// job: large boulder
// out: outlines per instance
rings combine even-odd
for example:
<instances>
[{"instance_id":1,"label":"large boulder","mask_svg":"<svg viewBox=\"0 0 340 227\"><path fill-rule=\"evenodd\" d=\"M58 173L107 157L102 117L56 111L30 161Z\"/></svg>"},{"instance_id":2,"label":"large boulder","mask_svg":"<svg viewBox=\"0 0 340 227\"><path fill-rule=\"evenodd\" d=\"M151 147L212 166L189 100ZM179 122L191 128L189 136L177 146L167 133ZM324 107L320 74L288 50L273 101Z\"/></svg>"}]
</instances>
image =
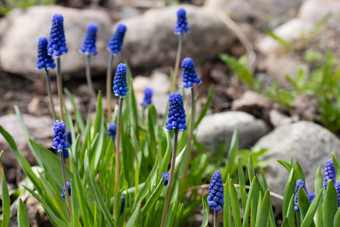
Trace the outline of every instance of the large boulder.
<instances>
[{"instance_id":1,"label":"large boulder","mask_svg":"<svg viewBox=\"0 0 340 227\"><path fill-rule=\"evenodd\" d=\"M239 148L250 148L260 137L264 135L268 132L268 128L264 122L264 121L255 118L251 115L247 113L238 111L229 111L205 116L202 121L198 127L196 135L198 141L204 144L210 146L214 151L223 141L230 142L235 128L237 128L239 133Z\"/></svg>"},{"instance_id":2,"label":"large boulder","mask_svg":"<svg viewBox=\"0 0 340 227\"><path fill-rule=\"evenodd\" d=\"M286 169L277 162L277 160L282 160L289 162L292 156L294 162L298 161L302 167L305 177L308 190L310 192L314 192L314 181L317 168L321 165L323 170L326 162L331 156L332 152L340 158L340 141L336 136L326 129L316 124L309 122L302 121L289 125L281 126L262 138L256 143L255 148L265 148L269 149L263 158L269 162L269 166L266 170L266 177L270 190L276 193L283 195L285 186L287 182L289 174ZM274 202L279 208L282 201L276 201L276 199Z\"/></svg>"},{"instance_id":3,"label":"large boulder","mask_svg":"<svg viewBox=\"0 0 340 227\"><path fill-rule=\"evenodd\" d=\"M217 57L221 53L229 49L235 37L233 33L224 22L224 18L211 11L198 7L187 5L177 6L150 10L142 15L119 21L118 23L124 23L127 27L122 54L117 56L122 59L127 59L131 67L141 69L165 65L173 66L175 61L178 43L178 36L174 35L174 30L177 18L176 13L179 8L186 8L188 25L191 33L183 35L182 58L187 57L191 57L198 64Z\"/></svg>"},{"instance_id":4,"label":"large boulder","mask_svg":"<svg viewBox=\"0 0 340 227\"><path fill-rule=\"evenodd\" d=\"M61 6L38 6L25 9L13 9L6 17L1 20L0 27L1 32L0 41L0 68L9 72L25 76L30 79L39 78L44 78L44 72L36 70L37 52L37 42L40 36L44 36L48 38L51 27L51 21L54 14L61 13L64 17L64 26L67 45L69 52L61 57L62 70L63 74L71 74L85 77L85 59L84 55L79 53L79 49L85 36L87 27L90 23L94 23L98 26L97 43L97 47L98 55L91 58L93 73L95 75L101 72L105 72L106 68L108 52L106 48L107 43L111 35L111 22L109 16L102 10L89 10L60 7ZM53 75L55 70L50 70Z\"/></svg>"}]
</instances>

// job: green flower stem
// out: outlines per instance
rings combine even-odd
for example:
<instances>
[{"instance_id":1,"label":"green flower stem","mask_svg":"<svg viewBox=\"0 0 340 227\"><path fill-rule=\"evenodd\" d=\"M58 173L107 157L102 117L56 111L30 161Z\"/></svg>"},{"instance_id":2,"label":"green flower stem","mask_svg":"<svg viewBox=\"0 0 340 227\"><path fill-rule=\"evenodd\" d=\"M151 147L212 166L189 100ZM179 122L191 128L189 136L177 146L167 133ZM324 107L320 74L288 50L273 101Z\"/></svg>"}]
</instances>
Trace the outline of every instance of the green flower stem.
<instances>
[{"instance_id":1,"label":"green flower stem","mask_svg":"<svg viewBox=\"0 0 340 227\"><path fill-rule=\"evenodd\" d=\"M177 149L178 131L178 129L175 129L174 132L174 138L173 151L172 155L170 171L169 182L167 188L166 196L163 211L162 218L161 227L164 227L165 225L167 213L168 208L171 194L171 190L174 174L175 164Z\"/></svg>"},{"instance_id":2,"label":"green flower stem","mask_svg":"<svg viewBox=\"0 0 340 227\"><path fill-rule=\"evenodd\" d=\"M56 119L56 114L54 105L51 93L51 89L50 80L49 71L46 67L45 69L45 74L47 90L49 98L51 111L54 122L55 122L57 118Z\"/></svg>"},{"instance_id":3,"label":"green flower stem","mask_svg":"<svg viewBox=\"0 0 340 227\"><path fill-rule=\"evenodd\" d=\"M181 52L182 46L182 34L180 34L179 37L178 49L177 50L176 61L174 70L174 74L172 83L170 93L173 93L175 90L176 84L176 80L178 72L180 61Z\"/></svg>"},{"instance_id":4,"label":"green flower stem","mask_svg":"<svg viewBox=\"0 0 340 227\"><path fill-rule=\"evenodd\" d=\"M193 130L194 124L195 108L195 104L194 89L195 88L191 87L191 114L189 130L188 140L187 149L187 153L185 166L184 175L184 181L185 181L187 174L188 170L189 162L191 156L192 144Z\"/></svg>"},{"instance_id":5,"label":"green flower stem","mask_svg":"<svg viewBox=\"0 0 340 227\"><path fill-rule=\"evenodd\" d=\"M214 227L218 227L218 217L217 213L219 213L214 210L214 214L213 225Z\"/></svg>"},{"instance_id":6,"label":"green flower stem","mask_svg":"<svg viewBox=\"0 0 340 227\"><path fill-rule=\"evenodd\" d=\"M121 117L122 113L123 99L125 99L121 96L119 96L119 104L118 109L119 107L118 118L117 127L116 146L116 155L115 160L116 165L115 172L115 186L114 197L115 199L119 199L118 194L119 186L120 168L120 157L119 159L120 151L120 143L121 125ZM120 206L116 206L117 204L115 200L115 205L113 211L113 218L115 215L115 210L120 208L118 207Z\"/></svg>"},{"instance_id":7,"label":"green flower stem","mask_svg":"<svg viewBox=\"0 0 340 227\"><path fill-rule=\"evenodd\" d=\"M107 107L107 116L108 122L111 122L112 112L111 105L111 101L112 83L112 68L114 56L114 54L110 52L107 69L107 74L106 89Z\"/></svg>"},{"instance_id":8,"label":"green flower stem","mask_svg":"<svg viewBox=\"0 0 340 227\"><path fill-rule=\"evenodd\" d=\"M60 56L58 57L56 57L57 74L57 83L58 93L60 109L60 117L63 122L65 120L64 115L63 105L63 101L62 84L62 80L61 69Z\"/></svg>"},{"instance_id":9,"label":"green flower stem","mask_svg":"<svg viewBox=\"0 0 340 227\"><path fill-rule=\"evenodd\" d=\"M144 125L145 119L145 114L146 108L144 105L142 108L142 125Z\"/></svg>"},{"instance_id":10,"label":"green flower stem","mask_svg":"<svg viewBox=\"0 0 340 227\"><path fill-rule=\"evenodd\" d=\"M86 54L86 77L89 88L94 99L98 98L95 96L97 96L95 91L94 88L91 77L91 72L90 67L91 69L90 56L91 58L90 54Z\"/></svg>"},{"instance_id":11,"label":"green flower stem","mask_svg":"<svg viewBox=\"0 0 340 227\"><path fill-rule=\"evenodd\" d=\"M61 166L63 181L65 190L66 202L66 203L70 217L72 216L71 205L70 199L67 186L66 182L66 178L64 162L65 160L64 161L63 151L60 152L58 151L60 154Z\"/></svg>"}]
</instances>

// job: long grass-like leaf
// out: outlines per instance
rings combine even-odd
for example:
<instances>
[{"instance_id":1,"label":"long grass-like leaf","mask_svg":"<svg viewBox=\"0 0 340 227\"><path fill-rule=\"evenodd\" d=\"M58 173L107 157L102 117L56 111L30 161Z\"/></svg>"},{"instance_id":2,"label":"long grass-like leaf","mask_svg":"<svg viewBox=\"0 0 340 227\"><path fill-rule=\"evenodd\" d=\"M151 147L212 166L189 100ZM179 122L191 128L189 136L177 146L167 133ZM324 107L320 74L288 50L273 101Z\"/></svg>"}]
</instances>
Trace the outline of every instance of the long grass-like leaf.
<instances>
[{"instance_id":1,"label":"long grass-like leaf","mask_svg":"<svg viewBox=\"0 0 340 227\"><path fill-rule=\"evenodd\" d=\"M17 214L18 227L29 227L29 221L26 209L24 204L20 198L19 201L19 202Z\"/></svg>"},{"instance_id":2,"label":"long grass-like leaf","mask_svg":"<svg viewBox=\"0 0 340 227\"><path fill-rule=\"evenodd\" d=\"M1 170L2 194L2 205L3 215L2 226L6 227L7 225L8 227L10 216L10 199L7 184L6 180L5 175L2 169Z\"/></svg>"}]
</instances>

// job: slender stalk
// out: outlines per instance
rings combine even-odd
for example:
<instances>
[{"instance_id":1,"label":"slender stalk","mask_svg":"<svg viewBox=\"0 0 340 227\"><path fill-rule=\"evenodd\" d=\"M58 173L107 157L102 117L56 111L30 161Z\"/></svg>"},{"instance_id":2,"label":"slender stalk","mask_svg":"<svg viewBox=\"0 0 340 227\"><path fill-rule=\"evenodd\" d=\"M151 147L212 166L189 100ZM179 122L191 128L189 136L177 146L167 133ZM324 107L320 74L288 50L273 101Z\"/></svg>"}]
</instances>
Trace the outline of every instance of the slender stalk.
<instances>
[{"instance_id":1,"label":"slender stalk","mask_svg":"<svg viewBox=\"0 0 340 227\"><path fill-rule=\"evenodd\" d=\"M61 166L63 181L65 190L66 198L66 203L70 217L71 217L72 212L71 209L71 204L68 190L66 182L66 176L65 171L64 160L63 151L59 152L60 154L61 162Z\"/></svg>"},{"instance_id":2,"label":"slender stalk","mask_svg":"<svg viewBox=\"0 0 340 227\"><path fill-rule=\"evenodd\" d=\"M107 105L107 116L108 122L111 122L112 112L111 106L111 102L112 84L112 67L113 63L114 55L111 51L110 53L108 62L107 73L106 91Z\"/></svg>"},{"instance_id":3,"label":"slender stalk","mask_svg":"<svg viewBox=\"0 0 340 227\"><path fill-rule=\"evenodd\" d=\"M56 121L56 114L54 105L51 93L51 89L50 80L49 71L46 67L45 69L45 74L47 90L49 98L50 103L50 107L52 115L54 122Z\"/></svg>"},{"instance_id":4,"label":"slender stalk","mask_svg":"<svg viewBox=\"0 0 340 227\"><path fill-rule=\"evenodd\" d=\"M214 209L214 216L213 225L214 227L218 227L218 216L216 211Z\"/></svg>"},{"instance_id":5,"label":"slender stalk","mask_svg":"<svg viewBox=\"0 0 340 227\"><path fill-rule=\"evenodd\" d=\"M165 225L167 213L168 208L171 194L171 190L174 174L175 164L177 149L178 131L178 129L175 129L174 132L174 138L173 151L172 155L170 171L169 182L167 188L166 196L163 211L162 218L161 227L164 227Z\"/></svg>"},{"instance_id":6,"label":"slender stalk","mask_svg":"<svg viewBox=\"0 0 340 227\"><path fill-rule=\"evenodd\" d=\"M95 92L91 77L91 72L90 68L91 68L90 58L90 54L86 54L86 77L89 88L94 99L98 98L97 97L96 92Z\"/></svg>"},{"instance_id":7,"label":"slender stalk","mask_svg":"<svg viewBox=\"0 0 340 227\"><path fill-rule=\"evenodd\" d=\"M63 101L62 85L62 81L61 68L60 56L58 57L56 57L57 74L57 83L58 93L60 109L60 117L63 122L65 118L64 118Z\"/></svg>"},{"instance_id":8,"label":"slender stalk","mask_svg":"<svg viewBox=\"0 0 340 227\"><path fill-rule=\"evenodd\" d=\"M185 180L188 172L189 161L191 157L192 143L193 132L194 122L195 110L194 93L194 89L195 88L191 87L191 116L190 121L189 132L187 148L187 153L185 167L184 174L183 176Z\"/></svg>"},{"instance_id":9,"label":"slender stalk","mask_svg":"<svg viewBox=\"0 0 340 227\"><path fill-rule=\"evenodd\" d=\"M144 125L145 119L145 114L146 108L144 105L142 108L142 125Z\"/></svg>"},{"instance_id":10,"label":"slender stalk","mask_svg":"<svg viewBox=\"0 0 340 227\"><path fill-rule=\"evenodd\" d=\"M182 34L180 34L179 37L178 49L177 50L176 61L174 71L173 82L172 80L171 90L170 90L172 94L174 92L176 84L176 80L178 72L180 60L182 45Z\"/></svg>"},{"instance_id":11,"label":"slender stalk","mask_svg":"<svg viewBox=\"0 0 340 227\"><path fill-rule=\"evenodd\" d=\"M120 170L120 157L119 159L120 151L120 144L121 120L123 101L123 97L121 96L119 96L119 104L118 108L119 108L118 118L117 127L116 146L116 159L115 164L116 162L115 175L115 193L114 191L115 200L118 199L118 195ZM117 205L116 200L114 204L115 204L113 212L113 218L115 215L115 210L120 208L115 205Z\"/></svg>"}]
</instances>

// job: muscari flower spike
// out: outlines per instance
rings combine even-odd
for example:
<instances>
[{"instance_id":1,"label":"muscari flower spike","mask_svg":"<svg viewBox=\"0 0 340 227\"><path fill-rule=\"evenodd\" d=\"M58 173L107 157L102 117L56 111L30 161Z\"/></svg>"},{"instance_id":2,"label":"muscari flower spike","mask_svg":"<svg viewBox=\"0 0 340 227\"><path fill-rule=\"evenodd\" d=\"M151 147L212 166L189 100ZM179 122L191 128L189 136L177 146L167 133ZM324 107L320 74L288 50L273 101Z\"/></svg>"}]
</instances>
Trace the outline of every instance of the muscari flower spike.
<instances>
[{"instance_id":1,"label":"muscari flower spike","mask_svg":"<svg viewBox=\"0 0 340 227\"><path fill-rule=\"evenodd\" d=\"M96 47L96 43L97 29L98 31L97 25L93 24L90 24L87 28L87 33L83 42L83 46L78 50L86 55L91 55L89 54L97 55Z\"/></svg>"},{"instance_id":2,"label":"muscari flower spike","mask_svg":"<svg viewBox=\"0 0 340 227\"><path fill-rule=\"evenodd\" d=\"M126 94L129 90L127 86L126 77L127 68L125 64L124 63L120 63L117 68L114 79L113 85L113 90L116 96L120 96L125 97Z\"/></svg>"},{"instance_id":3,"label":"muscari flower spike","mask_svg":"<svg viewBox=\"0 0 340 227\"><path fill-rule=\"evenodd\" d=\"M144 90L144 98L143 102L142 102L139 104L143 107L146 107L152 104L153 89L149 87L146 87Z\"/></svg>"},{"instance_id":4,"label":"muscari flower spike","mask_svg":"<svg viewBox=\"0 0 340 227\"><path fill-rule=\"evenodd\" d=\"M116 129L117 127L115 123L111 123L108 128L108 136L109 136L113 139L115 139L116 135Z\"/></svg>"},{"instance_id":5,"label":"muscari flower spike","mask_svg":"<svg viewBox=\"0 0 340 227\"><path fill-rule=\"evenodd\" d=\"M120 215L122 215L124 211L125 205L125 197L123 194L121 197L122 200L121 203Z\"/></svg>"},{"instance_id":6,"label":"muscari flower spike","mask_svg":"<svg viewBox=\"0 0 340 227\"><path fill-rule=\"evenodd\" d=\"M63 54L68 52L68 49L67 49L65 36L63 23L64 19L62 15L60 14L56 14L53 16L52 23L52 27L50 33L49 42L47 47L49 56L54 54L52 53L55 52L55 57L59 57Z\"/></svg>"},{"instance_id":7,"label":"muscari flower spike","mask_svg":"<svg viewBox=\"0 0 340 227\"><path fill-rule=\"evenodd\" d=\"M298 198L298 191L301 186L305 191L308 197L310 203L312 203L312 202L315 197L315 192L308 194L308 193L307 189L303 180L299 179L300 180L297 180L295 189L294 202L295 205L294 208L295 211L299 211Z\"/></svg>"},{"instance_id":8,"label":"muscari flower spike","mask_svg":"<svg viewBox=\"0 0 340 227\"><path fill-rule=\"evenodd\" d=\"M185 9L181 8L177 11L177 23L174 32L175 35L180 35L184 32L188 33L189 31L188 25L186 17L186 13Z\"/></svg>"},{"instance_id":9,"label":"muscari flower spike","mask_svg":"<svg viewBox=\"0 0 340 227\"><path fill-rule=\"evenodd\" d=\"M40 37L38 41L38 45L37 54L38 58L37 63L37 67L35 67L39 70L43 68L49 69L51 68L55 68L55 64L53 59L52 56L48 55L47 50L48 42L46 38L44 37Z\"/></svg>"},{"instance_id":10,"label":"muscari flower spike","mask_svg":"<svg viewBox=\"0 0 340 227\"><path fill-rule=\"evenodd\" d=\"M221 210L224 204L224 193L222 177L220 171L216 170L212 177L209 188L208 202L208 206L212 208L217 212Z\"/></svg>"},{"instance_id":11,"label":"muscari flower spike","mask_svg":"<svg viewBox=\"0 0 340 227\"><path fill-rule=\"evenodd\" d=\"M57 149L58 152L63 152L63 156L64 158L68 158L69 156L68 150L67 150L70 146L66 141L65 129L65 125L63 121L56 120L56 121L53 128L54 131L53 138L54 136L52 148Z\"/></svg>"},{"instance_id":12,"label":"muscari flower spike","mask_svg":"<svg viewBox=\"0 0 340 227\"><path fill-rule=\"evenodd\" d=\"M166 128L169 130L176 129L185 131L187 129L186 122L186 116L185 111L183 105L183 99L181 94L179 93L172 93L169 98L169 103L168 120L166 123Z\"/></svg>"},{"instance_id":13,"label":"muscari flower spike","mask_svg":"<svg viewBox=\"0 0 340 227\"><path fill-rule=\"evenodd\" d=\"M119 24L116 29L116 30L112 36L106 48L114 54L118 54L121 50L123 44L125 33L127 29L125 25L123 24Z\"/></svg>"},{"instance_id":14,"label":"muscari flower spike","mask_svg":"<svg viewBox=\"0 0 340 227\"><path fill-rule=\"evenodd\" d=\"M338 198L338 208L340 205L340 182L336 182L335 184L335 188L337 192Z\"/></svg>"},{"instance_id":15,"label":"muscari flower spike","mask_svg":"<svg viewBox=\"0 0 340 227\"><path fill-rule=\"evenodd\" d=\"M68 182L66 182L66 184L68 191L69 196L71 196L71 184ZM65 199L65 188L64 186L61 196L61 198Z\"/></svg>"},{"instance_id":16,"label":"muscari flower spike","mask_svg":"<svg viewBox=\"0 0 340 227\"><path fill-rule=\"evenodd\" d=\"M334 164L333 159L329 159L326 163L325 170L325 172L323 180L323 188L326 190L328 183L329 179L330 180L334 183L335 186L336 180L336 172Z\"/></svg>"},{"instance_id":17,"label":"muscari flower spike","mask_svg":"<svg viewBox=\"0 0 340 227\"><path fill-rule=\"evenodd\" d=\"M192 88L195 82L196 83L198 84L202 82L201 81L197 76L196 72L194 68L194 62L191 58L187 57L188 58L183 59L181 65L182 69L183 87L186 88Z\"/></svg>"},{"instance_id":18,"label":"muscari flower spike","mask_svg":"<svg viewBox=\"0 0 340 227\"><path fill-rule=\"evenodd\" d=\"M164 186L167 186L168 184L170 174L168 173L163 173L162 172L161 177L164 177Z\"/></svg>"}]
</instances>

